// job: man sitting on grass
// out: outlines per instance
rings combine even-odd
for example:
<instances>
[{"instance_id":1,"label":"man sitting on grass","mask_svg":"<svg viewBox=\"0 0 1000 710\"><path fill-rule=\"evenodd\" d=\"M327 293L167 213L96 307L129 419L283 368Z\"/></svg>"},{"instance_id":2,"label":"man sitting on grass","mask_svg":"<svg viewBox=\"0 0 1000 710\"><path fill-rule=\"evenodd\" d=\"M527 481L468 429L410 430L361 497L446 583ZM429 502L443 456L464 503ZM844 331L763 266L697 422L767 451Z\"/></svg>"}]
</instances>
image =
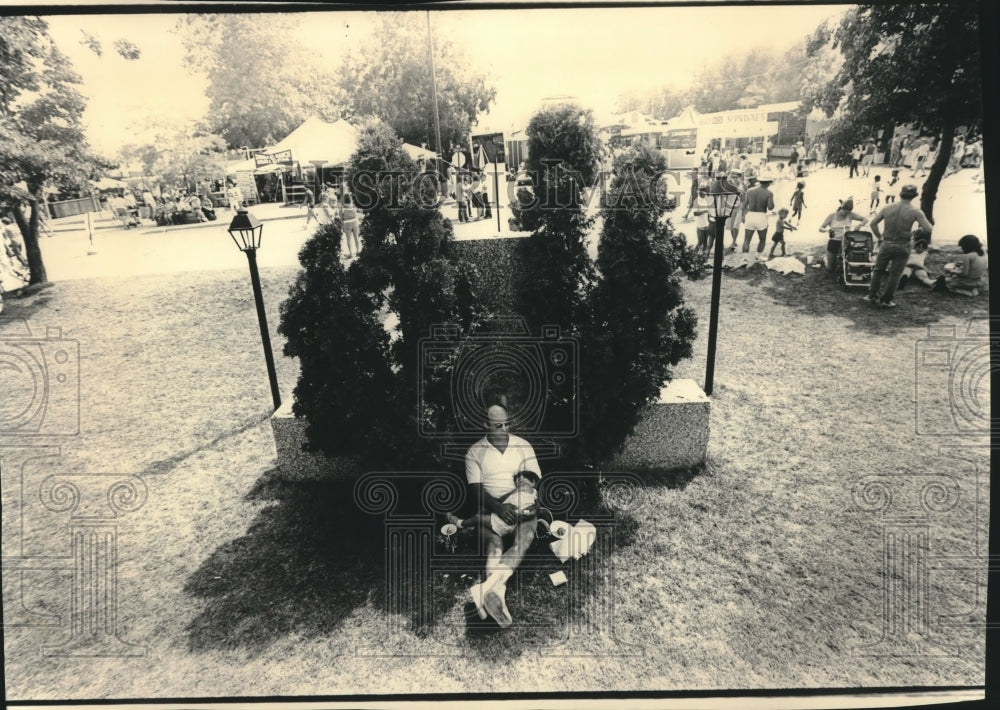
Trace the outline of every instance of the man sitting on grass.
<instances>
[{"instance_id":1,"label":"man sitting on grass","mask_svg":"<svg viewBox=\"0 0 1000 710\"><path fill-rule=\"evenodd\" d=\"M509 533L501 533L489 526L481 527L485 542L487 580L469 589L480 617L485 619L486 613L493 617L502 628L509 627L513 622L505 601L506 583L520 563L534 539L537 521L533 514L525 518L522 511L532 503L523 506L516 504L510 494L518 488L514 477L526 482L530 471L540 480L541 473L533 447L526 440L508 433L507 413L503 406L493 405L487 410L488 430L487 435L470 447L464 459L470 499L477 502L480 514L491 521L495 519L509 527L502 527ZM513 537L510 547L504 552L504 538L509 535Z\"/></svg>"},{"instance_id":2,"label":"man sitting on grass","mask_svg":"<svg viewBox=\"0 0 1000 710\"><path fill-rule=\"evenodd\" d=\"M511 503L516 507L518 521L536 518L538 509L536 486L540 478L531 470L518 471L514 476L515 489L498 499L500 503ZM448 522L453 524L459 529L486 528L501 536L513 533L516 529L514 524L509 524L493 512L487 513L481 512L463 520L452 514L447 515Z\"/></svg>"}]
</instances>

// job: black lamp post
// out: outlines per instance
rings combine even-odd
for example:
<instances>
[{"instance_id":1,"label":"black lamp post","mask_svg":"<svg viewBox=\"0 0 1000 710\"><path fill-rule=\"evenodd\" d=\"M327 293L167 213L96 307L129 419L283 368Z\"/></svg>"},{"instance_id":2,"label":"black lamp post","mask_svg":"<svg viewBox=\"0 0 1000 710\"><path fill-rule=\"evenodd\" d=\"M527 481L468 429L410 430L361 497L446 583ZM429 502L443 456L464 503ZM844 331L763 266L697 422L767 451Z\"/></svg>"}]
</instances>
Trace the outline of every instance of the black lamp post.
<instances>
[{"instance_id":1,"label":"black lamp post","mask_svg":"<svg viewBox=\"0 0 1000 710\"><path fill-rule=\"evenodd\" d=\"M246 254L248 260L252 284L273 401L275 410L279 408L281 403L272 351L266 319L256 258L256 250L260 247L263 225L245 209L239 209L227 230L237 247Z\"/></svg>"},{"instance_id":2,"label":"black lamp post","mask_svg":"<svg viewBox=\"0 0 1000 710\"><path fill-rule=\"evenodd\" d=\"M743 192L740 188L727 180L725 175L720 174L708 185L707 194L710 198L709 215L715 230L715 247L707 359L704 391L708 395L712 395L714 371L719 311L719 307L725 231L726 222L739 208Z\"/></svg>"}]
</instances>

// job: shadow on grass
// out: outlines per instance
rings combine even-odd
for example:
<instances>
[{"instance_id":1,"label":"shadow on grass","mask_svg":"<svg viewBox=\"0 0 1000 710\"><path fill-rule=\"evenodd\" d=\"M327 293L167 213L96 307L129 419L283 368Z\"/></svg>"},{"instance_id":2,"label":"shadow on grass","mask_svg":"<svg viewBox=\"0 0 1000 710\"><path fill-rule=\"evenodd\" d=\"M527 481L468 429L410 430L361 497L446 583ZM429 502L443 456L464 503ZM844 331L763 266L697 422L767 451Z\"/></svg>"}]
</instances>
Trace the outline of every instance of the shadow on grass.
<instances>
[{"instance_id":1,"label":"shadow on grass","mask_svg":"<svg viewBox=\"0 0 1000 710\"><path fill-rule=\"evenodd\" d=\"M0 320L24 319L29 322L29 327L33 325L31 320L34 315L45 308L53 298L55 284L47 283L38 288L38 286L22 289L17 289L3 294L3 311L0 315ZM42 328L46 325L58 325L58 323L43 323ZM44 337L44 329L40 336ZM32 334L38 337L37 333Z\"/></svg>"},{"instance_id":2,"label":"shadow on grass","mask_svg":"<svg viewBox=\"0 0 1000 710\"><path fill-rule=\"evenodd\" d=\"M810 316L839 316L849 320L853 328L870 335L893 337L905 329L926 327L948 317L963 319L987 312L989 299L985 292L974 298L948 293L936 293L918 284L911 284L901 291L897 291L894 299L898 307L889 311L862 300L867 293L867 286L843 288L827 270L807 267L805 275L782 275L768 269L763 264L728 272L727 276L761 288L762 292L775 302ZM927 257L927 269L932 274L942 273L942 267L948 260L946 255L935 253ZM812 252L818 260L825 252L821 247Z\"/></svg>"},{"instance_id":3,"label":"shadow on grass","mask_svg":"<svg viewBox=\"0 0 1000 710\"><path fill-rule=\"evenodd\" d=\"M208 600L206 608L187 627L192 651L241 647L258 653L272 642L293 632L308 638L331 633L355 608L368 602L382 585L383 527L380 520L360 513L354 505L352 479L285 481L269 471L246 497L251 500L273 500L277 503L262 510L245 535L216 549L186 581L186 593Z\"/></svg>"},{"instance_id":4,"label":"shadow on grass","mask_svg":"<svg viewBox=\"0 0 1000 710\"><path fill-rule=\"evenodd\" d=\"M272 415L271 410L263 410L257 414L253 415L229 430L221 432L211 439L190 449L151 463L141 473L141 477L168 473L182 462L201 452L213 449L216 445L232 437L240 435L259 426L264 422L269 421Z\"/></svg>"},{"instance_id":5,"label":"shadow on grass","mask_svg":"<svg viewBox=\"0 0 1000 710\"><path fill-rule=\"evenodd\" d=\"M464 596L465 640L470 651L485 660L502 663L543 648L558 655L561 645L572 655L587 655L588 635L606 640L614 636L614 551L634 544L638 522L631 512L616 509L598 501L592 508L584 497L572 513L554 516L575 525L583 519L596 525L598 539L588 553L580 558L560 562L549 547L552 539L536 538L520 569L507 585L506 600L515 623L509 628L502 631L492 619L480 620L466 590L457 590ZM568 581L557 585L550 575L562 573ZM602 647L592 653L604 653L607 648Z\"/></svg>"},{"instance_id":6,"label":"shadow on grass","mask_svg":"<svg viewBox=\"0 0 1000 710\"><path fill-rule=\"evenodd\" d=\"M239 648L258 654L278 639L295 633L307 639L332 635L354 610L369 604L386 615L386 625L372 630L374 640L385 633L396 611L403 615L409 631L420 638L436 633L462 633L471 650L490 658L514 657L564 635L570 623L583 621L585 603L603 609L593 600L610 592L602 581L611 563L609 550L633 543L637 524L629 511L605 506L597 489L581 492L573 506L555 517L575 523L582 518L593 521L608 544L595 546L589 555L562 564L549 548L548 540L536 539L515 578L510 581L507 599L517 623L502 633L492 619L479 620L467 589L481 578L483 564L475 531L459 534L456 550L446 550L444 536L436 536L428 565L412 565L413 572L397 579L391 599L386 590L386 553L389 529L381 516L361 511L355 501L355 475L335 475L319 480L290 480L275 468L261 477L247 498L276 503L261 510L246 534L216 549L187 580L184 592L207 601L204 610L187 626L192 651ZM441 626L458 604L464 606L461 628ZM400 485L400 500L420 501L420 487ZM561 570L572 580L570 585L554 586L548 575Z\"/></svg>"}]
</instances>

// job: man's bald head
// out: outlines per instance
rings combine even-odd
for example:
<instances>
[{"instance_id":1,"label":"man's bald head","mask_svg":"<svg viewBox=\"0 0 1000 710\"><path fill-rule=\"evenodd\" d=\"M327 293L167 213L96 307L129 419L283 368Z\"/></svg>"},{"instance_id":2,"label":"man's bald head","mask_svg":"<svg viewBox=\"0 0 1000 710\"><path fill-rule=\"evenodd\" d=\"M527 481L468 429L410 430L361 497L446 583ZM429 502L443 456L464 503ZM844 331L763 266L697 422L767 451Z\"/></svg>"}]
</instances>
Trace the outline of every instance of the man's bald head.
<instances>
[{"instance_id":1,"label":"man's bald head","mask_svg":"<svg viewBox=\"0 0 1000 710\"><path fill-rule=\"evenodd\" d=\"M488 424L490 429L494 429L506 424L507 422L507 413L504 407L497 405L493 405L488 408L487 413Z\"/></svg>"}]
</instances>

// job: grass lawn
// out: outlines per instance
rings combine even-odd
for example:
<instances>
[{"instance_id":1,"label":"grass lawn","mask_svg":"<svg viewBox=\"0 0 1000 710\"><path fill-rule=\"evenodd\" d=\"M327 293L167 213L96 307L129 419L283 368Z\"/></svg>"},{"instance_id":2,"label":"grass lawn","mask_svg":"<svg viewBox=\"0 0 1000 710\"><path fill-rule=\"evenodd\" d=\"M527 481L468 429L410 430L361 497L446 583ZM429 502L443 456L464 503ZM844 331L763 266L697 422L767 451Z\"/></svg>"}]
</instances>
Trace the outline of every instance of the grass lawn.
<instances>
[{"instance_id":1,"label":"grass lawn","mask_svg":"<svg viewBox=\"0 0 1000 710\"><path fill-rule=\"evenodd\" d=\"M637 504L627 511L605 502L616 523L613 547L567 565L543 556L542 570L525 572L507 595L516 626L505 632L466 627L468 573L433 574L435 620L421 627L385 608L382 521L355 510L351 481L344 476L300 477L277 468L268 416L271 403L250 286L244 269L67 282L6 304L3 319L25 318L36 334L54 325L80 344L81 433L62 442L58 459L4 467L3 555L56 556L69 554L67 515L44 510L34 492L51 473L136 473L149 489L145 506L118 519L118 636L145 649L137 658L42 657L41 647L65 638L69 572L33 570L3 577L7 697L13 700L411 693L972 685L983 684L989 451L971 445L938 450L969 439L948 428L948 385L915 368L916 349L930 326L956 326L961 338L968 318L987 316L988 298L966 299L907 288L891 313L860 302L861 289L844 293L819 271L784 277L757 267L724 277L708 465L681 476L648 476ZM277 312L296 269L261 270L282 395L291 399L298 366L280 355ZM924 575L894 576L895 547L884 561L884 542L901 529L890 517L923 516L923 555L907 556ZM903 611L925 617L874 650L865 649L882 635L884 579L913 594ZM710 280L685 287L702 325L695 356L676 373L703 382ZM874 475L892 491L891 508L883 513L862 508L879 499L862 485ZM61 627L23 626L25 608L61 619ZM566 570L571 584L553 588L546 572ZM943 436L915 434L917 413ZM927 268L937 273L941 256L932 255ZM915 377L926 387L915 403Z\"/></svg>"}]
</instances>

